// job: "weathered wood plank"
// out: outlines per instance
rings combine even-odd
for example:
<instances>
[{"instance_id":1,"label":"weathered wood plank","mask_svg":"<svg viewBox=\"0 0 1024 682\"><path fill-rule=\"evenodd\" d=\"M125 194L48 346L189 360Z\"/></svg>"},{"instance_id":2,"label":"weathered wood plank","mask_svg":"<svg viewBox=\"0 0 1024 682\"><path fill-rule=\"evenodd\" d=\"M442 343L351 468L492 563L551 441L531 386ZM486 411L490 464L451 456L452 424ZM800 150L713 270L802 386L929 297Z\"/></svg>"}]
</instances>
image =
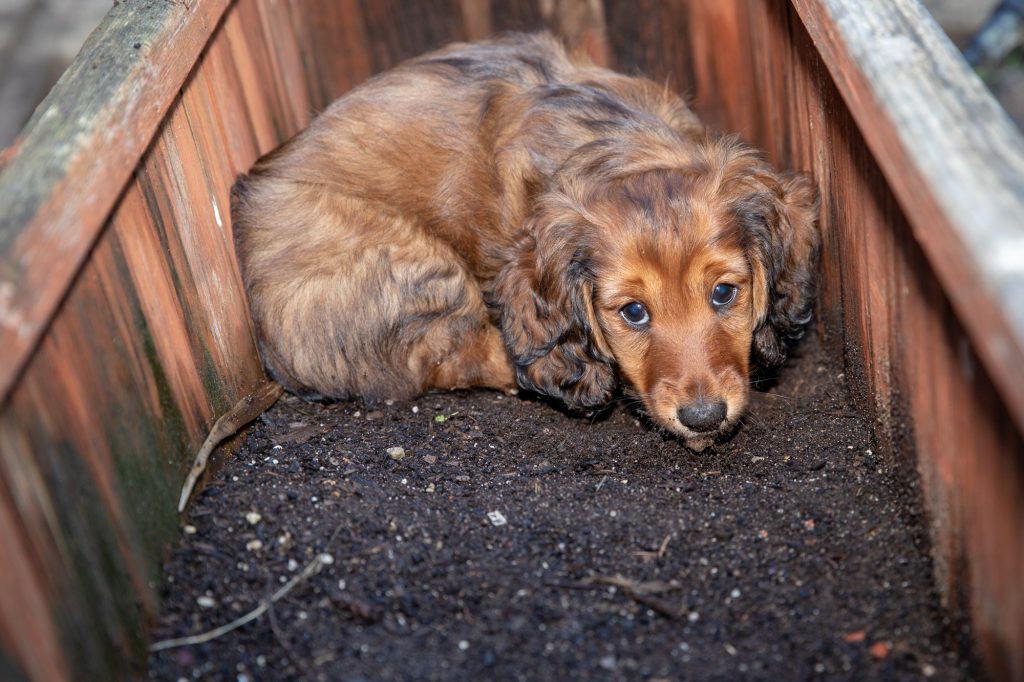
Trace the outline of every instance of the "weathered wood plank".
<instances>
[{"instance_id":1,"label":"weathered wood plank","mask_svg":"<svg viewBox=\"0 0 1024 682\"><path fill-rule=\"evenodd\" d=\"M92 245L132 171L227 6L229 0L195 0L191 2L141 1L116 4L72 65L38 109L3 161L0 171L0 256L0 348L0 400L7 395Z\"/></svg>"},{"instance_id":2,"label":"weathered wood plank","mask_svg":"<svg viewBox=\"0 0 1024 682\"><path fill-rule=\"evenodd\" d=\"M1024 166L1024 142L1013 124L917 0L854 2L847 0L793 0L797 10L911 224L916 240L920 243L1006 403L1019 430L1024 430Z\"/></svg>"},{"instance_id":3,"label":"weathered wood plank","mask_svg":"<svg viewBox=\"0 0 1024 682\"><path fill-rule=\"evenodd\" d=\"M19 594L0 607L0 635L6 658L37 679L115 679L126 676L144 650L144 615L152 612L164 546L176 531L175 498L192 456L217 416L265 379L256 350L231 238L228 192L236 175L306 122L311 112L305 75L284 9L271 1L241 0L231 6L200 61L149 106L170 108L154 122L136 158L124 162L124 177L90 243L75 242L89 252L84 264L64 281L65 294L2 404L0 415L0 512L4 549L18 555L0 566L0 591ZM129 82L111 91L155 88L143 64L120 73ZM95 155L116 170L126 150L114 144ZM151 115L148 108L117 122L132 126ZM61 175L48 202L67 197ZM22 144L47 146L52 141L28 137ZM146 17L151 5L137 2L136 10ZM174 35L184 29L172 24L161 29ZM53 239L71 226L56 223ZM87 152L93 138L82 137Z\"/></svg>"},{"instance_id":4,"label":"weathered wood plank","mask_svg":"<svg viewBox=\"0 0 1024 682\"><path fill-rule=\"evenodd\" d=\"M375 71L446 42L499 30L561 27L594 55L626 71L640 70L690 95L707 123L742 134L783 166L812 170L822 190L824 239L822 314L826 330L843 342L851 376L859 377L893 465L914 450L929 514L939 584L950 601L969 608L994 670L1024 680L1017 654L1024 642L1024 593L1018 589L1024 558L1024 486L1020 414L1005 386L1020 377L1002 371L1006 337L1020 345L1014 310L998 296L1016 289L1013 220L1017 142L1002 146L1000 122L969 120L977 93L948 88L950 54L937 58L938 72L920 71L936 45L923 26L880 25L836 12L853 6L842 0L732 0L717 2L594 0L517 0L513 2L320 0L134 0L120 4L57 98L41 110L0 173L0 202L18 200L0 222L0 534L18 559L0 562L0 589L18 591L18 599L0 602L0 637L9 658L33 676L51 679L70 674L100 678L122 668L138 646L142 612L154 600L150 585L163 542L174 533L173 500L192 453L217 415L257 382L261 374L231 246L227 190L236 174L307 122L310 115ZM936 94L924 123L912 119L902 87ZM851 36L863 35L896 52L893 64L853 50ZM969 179L962 168L932 178L949 156L980 164ZM904 0L878 9L902 21L916 19L914 4ZM923 74L926 86L886 72L880 85L870 68L896 68ZM78 88L96 93L91 108L68 109ZM994 276L983 243L1008 234L1000 244ZM973 210L986 197L982 181L994 181L999 198ZM89 74L101 58L113 61L102 74ZM970 183L946 192L949 181Z\"/></svg>"},{"instance_id":5,"label":"weathered wood plank","mask_svg":"<svg viewBox=\"0 0 1024 682\"><path fill-rule=\"evenodd\" d=\"M722 3L689 3L686 16L690 36L714 35L717 49L695 48L692 63L694 101L703 117L717 127L738 130L783 166L810 169L822 190L823 276L820 311L826 331L840 340L853 386L876 419L876 437L890 466L918 478L928 519L937 585L954 613L969 613L990 669L997 678L1024 679L1024 599L1018 586L1024 567L1024 446L1018 417L996 380L1006 377L982 356L976 338L988 328L963 315L953 296L992 297L992 292L961 280L951 291L924 242L937 238L918 223L935 208L926 200L905 201L886 169L894 157L914 172L915 150L895 143L870 144L886 105L875 101L878 117L859 115L842 82L864 77L857 62L845 62L839 75L832 57L823 58L804 25L805 18L786 1L755 2L736 0ZM925 74L924 90L943 91L947 74ZM1001 224L1011 230L1021 225L1018 212L1000 214ZM980 138L992 132L963 119L958 125ZM970 262L969 252L951 255ZM1001 144L997 135L984 144ZM951 157L961 153L946 146Z\"/></svg>"}]
</instances>

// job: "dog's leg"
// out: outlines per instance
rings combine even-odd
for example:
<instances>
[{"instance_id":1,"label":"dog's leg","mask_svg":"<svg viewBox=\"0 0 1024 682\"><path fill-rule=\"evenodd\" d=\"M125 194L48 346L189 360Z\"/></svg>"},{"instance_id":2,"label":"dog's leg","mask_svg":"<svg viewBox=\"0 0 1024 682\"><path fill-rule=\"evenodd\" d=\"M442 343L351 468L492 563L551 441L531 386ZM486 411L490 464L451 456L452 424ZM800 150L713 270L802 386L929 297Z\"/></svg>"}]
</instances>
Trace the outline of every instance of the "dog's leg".
<instances>
[{"instance_id":1,"label":"dog's leg","mask_svg":"<svg viewBox=\"0 0 1024 682\"><path fill-rule=\"evenodd\" d=\"M435 358L430 366L425 368L426 389L448 390L476 386L514 392L516 388L515 375L500 333L495 327L489 325L471 338L466 340L452 353L446 356Z\"/></svg>"},{"instance_id":2,"label":"dog's leg","mask_svg":"<svg viewBox=\"0 0 1024 682\"><path fill-rule=\"evenodd\" d=\"M250 193L240 219L248 285L263 357L273 376L291 391L334 398L360 397L368 400L407 399L427 390L476 387L515 389L514 374L497 329L492 325L478 284L466 268L460 255L445 241L427 233L418 222L373 203L331 194L315 188L286 186L293 200L285 205L255 202L274 195L271 187Z\"/></svg>"}]
</instances>

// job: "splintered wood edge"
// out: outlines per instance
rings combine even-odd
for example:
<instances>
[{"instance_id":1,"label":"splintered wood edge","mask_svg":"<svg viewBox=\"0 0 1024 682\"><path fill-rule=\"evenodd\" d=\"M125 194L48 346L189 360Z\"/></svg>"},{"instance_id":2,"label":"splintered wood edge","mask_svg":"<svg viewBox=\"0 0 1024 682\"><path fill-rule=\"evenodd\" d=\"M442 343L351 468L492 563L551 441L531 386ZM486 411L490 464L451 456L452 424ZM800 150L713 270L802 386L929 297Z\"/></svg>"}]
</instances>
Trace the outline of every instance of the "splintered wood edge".
<instances>
[{"instance_id":1,"label":"splintered wood edge","mask_svg":"<svg viewBox=\"0 0 1024 682\"><path fill-rule=\"evenodd\" d=\"M1024 140L1008 116L918 0L791 0L908 220L912 230L1019 429L1024 433Z\"/></svg>"},{"instance_id":2,"label":"splintered wood edge","mask_svg":"<svg viewBox=\"0 0 1024 682\"><path fill-rule=\"evenodd\" d=\"M12 145L0 155L0 315L0 402L4 401L24 368L136 167L231 0L192 0L188 2L150 1L116 3Z\"/></svg>"}]
</instances>

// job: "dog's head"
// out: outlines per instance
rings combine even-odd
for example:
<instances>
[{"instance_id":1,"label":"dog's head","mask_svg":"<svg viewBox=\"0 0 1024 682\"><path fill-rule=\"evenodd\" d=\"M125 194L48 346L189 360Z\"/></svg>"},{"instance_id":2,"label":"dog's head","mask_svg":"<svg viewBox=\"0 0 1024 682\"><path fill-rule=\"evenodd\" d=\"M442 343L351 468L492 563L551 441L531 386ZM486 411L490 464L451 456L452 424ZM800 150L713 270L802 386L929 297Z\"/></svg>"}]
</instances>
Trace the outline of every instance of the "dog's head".
<instances>
[{"instance_id":1,"label":"dog's head","mask_svg":"<svg viewBox=\"0 0 1024 682\"><path fill-rule=\"evenodd\" d=\"M777 174L755 154L734 140L707 138L684 147L677 141L604 140L586 145L565 164L539 198L525 236L496 282L502 329L523 387L561 399L572 409L594 408L608 402L620 377L655 422L699 450L736 422L747 404L751 360L769 368L783 363L788 341L799 337L811 314L819 237L816 229L817 193L806 176Z\"/></svg>"}]
</instances>

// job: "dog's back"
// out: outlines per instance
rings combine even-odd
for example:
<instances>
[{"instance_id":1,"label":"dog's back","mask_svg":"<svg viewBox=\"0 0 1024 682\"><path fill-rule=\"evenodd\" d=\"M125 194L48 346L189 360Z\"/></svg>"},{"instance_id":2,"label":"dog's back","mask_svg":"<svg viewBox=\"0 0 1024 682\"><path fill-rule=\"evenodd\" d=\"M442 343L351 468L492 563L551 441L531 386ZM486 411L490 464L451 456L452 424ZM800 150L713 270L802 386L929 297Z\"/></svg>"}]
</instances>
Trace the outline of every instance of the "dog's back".
<instances>
[{"instance_id":1,"label":"dog's back","mask_svg":"<svg viewBox=\"0 0 1024 682\"><path fill-rule=\"evenodd\" d=\"M441 384L514 386L508 360L484 304L482 290L504 265L536 195L552 172L578 147L625 120L650 118L679 131L700 127L684 105L651 82L622 76L571 58L551 36L518 34L482 43L458 44L410 61L365 83L334 103L303 132L259 161L234 187L232 213L237 254L249 296L261 352L271 374L291 391L313 396L406 397ZM463 370L444 368L461 362Z\"/></svg>"}]
</instances>

